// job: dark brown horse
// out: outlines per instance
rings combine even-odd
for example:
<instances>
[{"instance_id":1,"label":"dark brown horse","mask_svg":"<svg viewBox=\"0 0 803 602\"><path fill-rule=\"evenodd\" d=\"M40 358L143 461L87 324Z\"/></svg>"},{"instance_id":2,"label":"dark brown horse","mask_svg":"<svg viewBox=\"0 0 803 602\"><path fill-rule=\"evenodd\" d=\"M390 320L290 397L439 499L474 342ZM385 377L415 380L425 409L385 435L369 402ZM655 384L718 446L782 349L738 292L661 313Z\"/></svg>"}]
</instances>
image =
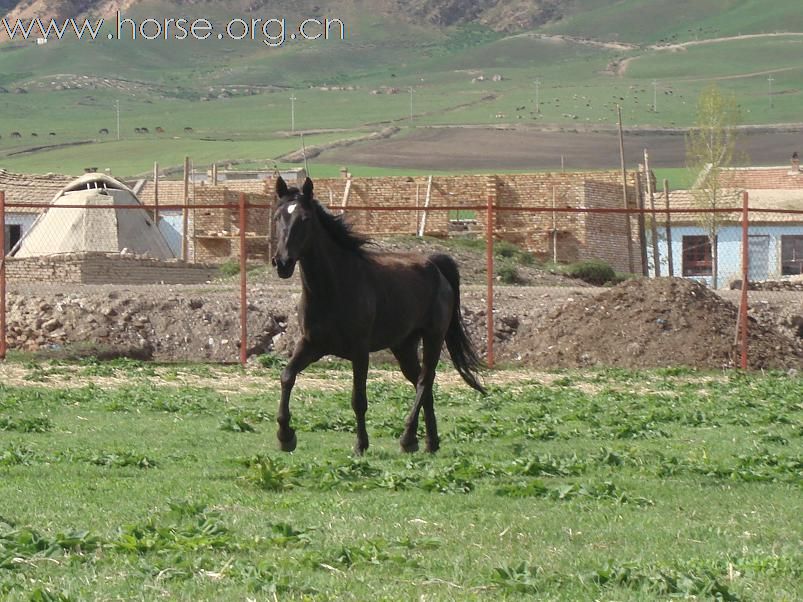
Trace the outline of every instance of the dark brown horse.
<instances>
[{"instance_id":1,"label":"dark brown horse","mask_svg":"<svg viewBox=\"0 0 803 602\"><path fill-rule=\"evenodd\" d=\"M353 368L352 406L356 416L357 432L355 452L360 454L370 446L364 420L367 408L366 383L370 352L389 348L398 360L403 374L416 388L415 402L407 418L400 444L405 452L418 450L417 429L420 410L424 410L427 450L434 453L439 446L432 390L436 368L444 341L457 371L472 388L484 392L477 375L481 363L466 333L460 311L458 267L450 256L441 254L428 257L374 252L367 249L368 240L352 231L341 216L333 216L313 198L313 182L308 177L302 188L288 187L281 177L276 184L278 203L275 215L277 247L273 262L281 279L292 277L296 263L300 262L303 291L298 311L301 337L289 362L281 374L281 398L277 414L278 430L277 435L282 451L294 451L297 437L290 425L289 399L298 373L325 355L334 355L351 361ZM419 362L418 349L423 341L423 365Z\"/></svg>"}]
</instances>

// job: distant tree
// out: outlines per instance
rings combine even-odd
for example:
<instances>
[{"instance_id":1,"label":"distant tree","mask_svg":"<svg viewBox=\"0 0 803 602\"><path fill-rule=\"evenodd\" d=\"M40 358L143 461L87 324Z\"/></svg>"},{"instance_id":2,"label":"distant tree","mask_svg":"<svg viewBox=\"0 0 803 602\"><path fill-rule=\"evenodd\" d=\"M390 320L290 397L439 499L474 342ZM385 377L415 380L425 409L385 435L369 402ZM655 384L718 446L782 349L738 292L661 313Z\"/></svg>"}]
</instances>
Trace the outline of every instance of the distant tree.
<instances>
[{"instance_id":1,"label":"distant tree","mask_svg":"<svg viewBox=\"0 0 803 602\"><path fill-rule=\"evenodd\" d=\"M733 190L729 183L729 169L743 159L737 155L738 132L737 127L741 120L741 112L734 95L724 93L714 84L704 89L698 98L696 120L695 124L689 131L686 137L686 161L688 168L696 175L696 181L692 189L695 204L702 209L717 209L733 204L726 201L733 201ZM718 259L717 238L721 218L719 213L699 213L699 222L705 231L711 247L712 269L712 287L718 288Z\"/></svg>"}]
</instances>

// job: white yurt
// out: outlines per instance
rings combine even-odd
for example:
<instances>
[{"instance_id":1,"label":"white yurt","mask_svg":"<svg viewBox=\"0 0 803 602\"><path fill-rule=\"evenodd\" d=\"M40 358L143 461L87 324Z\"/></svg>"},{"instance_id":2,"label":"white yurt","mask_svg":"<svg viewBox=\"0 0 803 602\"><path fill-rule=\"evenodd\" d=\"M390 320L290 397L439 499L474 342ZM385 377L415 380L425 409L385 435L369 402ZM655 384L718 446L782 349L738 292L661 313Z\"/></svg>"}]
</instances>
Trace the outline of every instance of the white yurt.
<instances>
[{"instance_id":1,"label":"white yurt","mask_svg":"<svg viewBox=\"0 0 803 602\"><path fill-rule=\"evenodd\" d=\"M70 253L92 252L119 253L125 251L164 260L174 258L174 254L152 219L133 191L121 182L105 174L97 173L88 173L76 179L56 194L50 206L38 218L12 251L13 256L22 258Z\"/></svg>"}]
</instances>

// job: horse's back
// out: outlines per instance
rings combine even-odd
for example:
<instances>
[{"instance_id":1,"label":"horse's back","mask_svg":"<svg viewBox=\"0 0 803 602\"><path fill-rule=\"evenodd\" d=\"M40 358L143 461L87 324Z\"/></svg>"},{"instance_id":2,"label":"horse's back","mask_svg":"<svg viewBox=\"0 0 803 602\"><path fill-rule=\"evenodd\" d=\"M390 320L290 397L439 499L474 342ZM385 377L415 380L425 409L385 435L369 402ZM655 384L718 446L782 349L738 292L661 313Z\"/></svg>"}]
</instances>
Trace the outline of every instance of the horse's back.
<instances>
[{"instance_id":1,"label":"horse's back","mask_svg":"<svg viewBox=\"0 0 803 602\"><path fill-rule=\"evenodd\" d=\"M379 349L394 346L414 333L432 328L434 322L440 323L451 312L451 307L443 307L452 297L452 291L448 281L429 257L413 253L378 253L371 257L373 270L372 285L375 290L376 308L372 337L372 348Z\"/></svg>"}]
</instances>

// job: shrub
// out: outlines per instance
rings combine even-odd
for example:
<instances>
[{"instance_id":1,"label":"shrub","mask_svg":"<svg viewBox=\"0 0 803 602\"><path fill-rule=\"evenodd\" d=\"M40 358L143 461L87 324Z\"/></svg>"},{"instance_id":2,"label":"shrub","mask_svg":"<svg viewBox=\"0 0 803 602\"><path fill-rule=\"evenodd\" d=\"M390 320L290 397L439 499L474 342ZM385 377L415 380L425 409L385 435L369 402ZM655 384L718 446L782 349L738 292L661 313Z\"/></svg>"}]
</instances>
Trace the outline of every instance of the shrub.
<instances>
[{"instance_id":1,"label":"shrub","mask_svg":"<svg viewBox=\"0 0 803 602\"><path fill-rule=\"evenodd\" d=\"M516 256L521 252L519 248L515 245L507 241L503 240L499 240L494 243L494 254L498 257L508 258L512 258Z\"/></svg>"},{"instance_id":2,"label":"shrub","mask_svg":"<svg viewBox=\"0 0 803 602\"><path fill-rule=\"evenodd\" d=\"M498 269L498 274L501 281L506 284L521 284L523 280L515 266L510 264L500 265Z\"/></svg>"},{"instance_id":3,"label":"shrub","mask_svg":"<svg viewBox=\"0 0 803 602\"><path fill-rule=\"evenodd\" d=\"M220 274L225 277L230 277L239 274L240 270L240 266L238 261L234 260L228 260L221 264L219 268Z\"/></svg>"},{"instance_id":4,"label":"shrub","mask_svg":"<svg viewBox=\"0 0 803 602\"><path fill-rule=\"evenodd\" d=\"M567 266L565 273L571 277L580 279L590 284L600 286L615 280L616 276L615 272L610 265L600 260L587 260L574 263Z\"/></svg>"}]
</instances>

